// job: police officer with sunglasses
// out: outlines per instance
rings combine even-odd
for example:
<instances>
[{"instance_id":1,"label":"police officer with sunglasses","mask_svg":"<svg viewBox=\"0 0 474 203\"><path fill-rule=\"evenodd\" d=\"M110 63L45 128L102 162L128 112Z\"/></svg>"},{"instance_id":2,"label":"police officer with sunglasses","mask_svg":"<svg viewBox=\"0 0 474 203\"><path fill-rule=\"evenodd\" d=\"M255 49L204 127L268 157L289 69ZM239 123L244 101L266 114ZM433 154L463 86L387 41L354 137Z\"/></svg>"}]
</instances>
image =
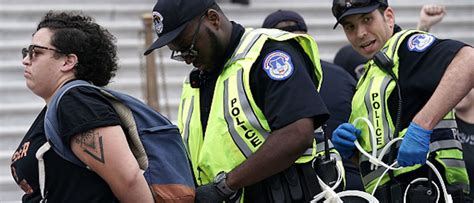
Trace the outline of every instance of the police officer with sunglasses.
<instances>
[{"instance_id":1,"label":"police officer with sunglasses","mask_svg":"<svg viewBox=\"0 0 474 203\"><path fill-rule=\"evenodd\" d=\"M460 143L456 139L456 124L452 109L474 86L474 64L471 59L474 55L474 48L460 41L439 38L429 33L417 30L402 30L395 22L395 13L386 0L333 0L332 12L337 21L333 28L340 24L348 40L356 52L370 60L364 65L365 71L358 84L352 103L352 111L349 123L342 124L334 131L332 141L343 157L353 159L359 166L366 191L371 192L376 189L376 195L382 202L395 202L400 200L409 185L408 201L444 199L435 188L439 183L428 181L413 181L417 178L426 177L430 180L432 172L425 164L427 159L434 164L443 175L443 180L455 202L464 202L469 191L469 183ZM395 161L405 169L392 171L384 176L380 182L381 186L375 187L376 183L381 177L385 168L381 167L372 167L367 157L356 153L354 141L357 139L364 149L369 152L383 147L391 140L398 137L403 137L401 144L390 148L384 156L384 161L391 164ZM372 135L366 124L360 122L355 125L351 124L356 118L368 118L375 131ZM376 146L372 146L370 139L374 136L376 140Z\"/></svg>"}]
</instances>

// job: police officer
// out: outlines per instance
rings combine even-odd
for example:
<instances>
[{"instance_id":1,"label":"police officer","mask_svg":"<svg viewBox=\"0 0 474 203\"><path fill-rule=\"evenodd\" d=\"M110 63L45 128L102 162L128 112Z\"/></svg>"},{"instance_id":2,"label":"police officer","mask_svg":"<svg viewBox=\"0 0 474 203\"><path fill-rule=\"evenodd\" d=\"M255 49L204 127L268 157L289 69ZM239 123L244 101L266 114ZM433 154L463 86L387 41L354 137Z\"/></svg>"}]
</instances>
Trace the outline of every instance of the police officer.
<instances>
[{"instance_id":1,"label":"police officer","mask_svg":"<svg viewBox=\"0 0 474 203\"><path fill-rule=\"evenodd\" d=\"M430 168L419 164L424 164L429 153L430 159L444 175L444 181L448 186L448 191L456 201L463 201L463 193L469 193L469 183L460 145L454 138L456 125L451 110L473 86L474 71L473 62L469 60L474 54L474 49L459 41L439 39L431 34L415 30L402 30L395 23L394 11L385 0L361 0L355 1L333 0L332 11L337 20L336 26L341 24L349 41L358 53L370 60L365 65L366 72L359 81L352 103L351 122L360 117L367 118L375 129L376 145L371 147L368 126L361 122L354 126L348 123L342 124L334 131L332 141L343 157L352 157L359 162L363 180L367 191L377 190L376 196L385 201L396 201L404 194L400 194L414 178L425 177ZM381 148L390 140L399 136L404 138L398 150L397 164L408 168L390 173L383 178L381 182L384 187L375 188L375 183L386 168L371 168L367 157L355 155L354 142L357 138L364 149L370 152L374 148ZM396 151L395 147L387 152L385 161L389 162L395 160Z\"/></svg>"},{"instance_id":2,"label":"police officer","mask_svg":"<svg viewBox=\"0 0 474 203\"><path fill-rule=\"evenodd\" d=\"M351 102L354 94L356 82L347 71L336 65L323 60L321 60L321 66L324 77L321 88L320 94L331 115L326 123L325 134L331 135L337 126L348 121L351 110ZM262 25L263 28L275 28L295 33L307 34L307 26L302 16L296 12L289 10L277 10L266 17ZM363 190L363 186L358 168L350 160L343 160L346 182L344 190ZM316 134L317 138L317 141L322 140L322 138ZM340 159L339 155L336 156Z\"/></svg>"},{"instance_id":3,"label":"police officer","mask_svg":"<svg viewBox=\"0 0 474 203\"><path fill-rule=\"evenodd\" d=\"M186 144L197 186L196 197L198 202L220 202L224 200L256 202L309 202L319 191L316 175L311 166L311 162L316 152L313 131L328 119L329 114L318 93L322 78L317 46L313 39L306 35L297 35L279 30L261 29L246 29L234 22L229 21L214 0L159 0L153 10L154 22L158 38L144 54L166 45L172 50L171 58L191 64L195 67L184 83L179 112L178 124Z\"/></svg>"}]
</instances>

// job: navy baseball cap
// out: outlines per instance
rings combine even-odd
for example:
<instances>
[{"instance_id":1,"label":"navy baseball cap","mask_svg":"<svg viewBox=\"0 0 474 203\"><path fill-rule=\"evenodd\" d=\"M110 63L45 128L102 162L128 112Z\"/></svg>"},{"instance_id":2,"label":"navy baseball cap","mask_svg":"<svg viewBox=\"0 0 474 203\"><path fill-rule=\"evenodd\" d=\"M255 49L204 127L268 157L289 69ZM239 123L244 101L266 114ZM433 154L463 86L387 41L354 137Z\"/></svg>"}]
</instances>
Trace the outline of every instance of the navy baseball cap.
<instances>
[{"instance_id":1,"label":"navy baseball cap","mask_svg":"<svg viewBox=\"0 0 474 203\"><path fill-rule=\"evenodd\" d=\"M215 0L158 0L154 7L152 12L155 31L158 35L158 39L145 51L144 55L148 55L150 53L154 50L162 47L168 44L176 38L184 29L189 22L195 17L203 13L214 4L215 4Z\"/></svg>"},{"instance_id":2,"label":"navy baseball cap","mask_svg":"<svg viewBox=\"0 0 474 203\"><path fill-rule=\"evenodd\" d=\"M337 21L333 28L334 30L343 18L350 15L361 14L369 13L380 7L387 7L388 5L388 0L333 0L332 12L335 17Z\"/></svg>"},{"instance_id":3,"label":"navy baseball cap","mask_svg":"<svg viewBox=\"0 0 474 203\"><path fill-rule=\"evenodd\" d=\"M292 21L296 22L296 29L298 29L294 31L303 31L307 32L307 27L305 22L301 15L293 11L285 10L278 10L268 15L265 19L263 23L262 28L275 28L275 26L279 23L283 21Z\"/></svg>"}]
</instances>

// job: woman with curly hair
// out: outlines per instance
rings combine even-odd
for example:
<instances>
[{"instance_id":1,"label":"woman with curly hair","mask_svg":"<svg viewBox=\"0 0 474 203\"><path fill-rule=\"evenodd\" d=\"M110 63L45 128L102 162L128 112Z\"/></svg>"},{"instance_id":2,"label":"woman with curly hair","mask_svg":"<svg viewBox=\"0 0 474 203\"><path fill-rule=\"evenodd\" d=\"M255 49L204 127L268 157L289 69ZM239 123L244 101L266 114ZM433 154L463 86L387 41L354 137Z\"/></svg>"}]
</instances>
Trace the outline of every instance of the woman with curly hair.
<instances>
[{"instance_id":1,"label":"woman with curly hair","mask_svg":"<svg viewBox=\"0 0 474 203\"><path fill-rule=\"evenodd\" d=\"M64 159L52 149L47 151L43 154L45 179L44 189L39 177L38 160L35 155L47 141L44 128L45 112L53 95L60 87L69 82L78 79L87 81L97 86L106 86L117 70L117 57L115 39L108 31L99 25L90 17L80 14L49 11L42 19L32 37L31 44L22 50L24 70L24 75L27 87L35 94L42 98L46 104L26 134L12 158L11 168L14 179L24 191L23 202L37 202L41 201L64 202L152 202L153 198L146 181L129 147L118 116L109 100L102 95L98 90L85 87L76 87L65 93L58 105L57 112L60 138L79 160L85 164L87 168L80 167Z\"/></svg>"}]
</instances>

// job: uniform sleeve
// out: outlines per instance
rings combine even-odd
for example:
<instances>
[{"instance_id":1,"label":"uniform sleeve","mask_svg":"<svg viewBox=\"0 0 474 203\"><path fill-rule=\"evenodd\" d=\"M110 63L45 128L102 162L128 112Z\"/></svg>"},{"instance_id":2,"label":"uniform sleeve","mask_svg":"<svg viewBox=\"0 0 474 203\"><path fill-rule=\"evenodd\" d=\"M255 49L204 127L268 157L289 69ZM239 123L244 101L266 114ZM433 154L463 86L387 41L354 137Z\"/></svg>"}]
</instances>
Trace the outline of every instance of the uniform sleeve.
<instances>
[{"instance_id":1,"label":"uniform sleeve","mask_svg":"<svg viewBox=\"0 0 474 203\"><path fill-rule=\"evenodd\" d=\"M320 125L328 119L329 115L328 111L316 88L315 83L316 78L314 72L311 62L299 46L295 41L285 42L278 42L270 41L265 44L262 50L261 54L252 67L250 78L250 82L251 90L257 104L262 110L269 123L272 130L279 129L300 119L305 118L313 118L315 125Z\"/></svg>"},{"instance_id":2,"label":"uniform sleeve","mask_svg":"<svg viewBox=\"0 0 474 203\"><path fill-rule=\"evenodd\" d=\"M413 41L416 36L412 35L411 37L407 37L400 47L399 54L400 60L399 77L407 81L405 84L428 90L434 90L441 79L445 71L457 53L465 44L461 42L453 40L443 40L434 38L432 44L424 45L425 47L414 48Z\"/></svg>"},{"instance_id":3,"label":"uniform sleeve","mask_svg":"<svg viewBox=\"0 0 474 203\"><path fill-rule=\"evenodd\" d=\"M85 87L78 87L73 89L72 89L65 94L60 101L58 108L59 129L63 141L69 145L70 138L74 135L85 132L92 129L109 126L120 125L121 123L119 118L109 101L97 90Z\"/></svg>"},{"instance_id":4,"label":"uniform sleeve","mask_svg":"<svg viewBox=\"0 0 474 203\"><path fill-rule=\"evenodd\" d=\"M415 34L406 38L402 43L398 51L399 57L399 80L402 94L403 104L403 108L401 122L401 127L405 128L416 114L425 104L434 92L442 77L445 71L457 53L465 44L455 40L448 40L440 39L428 34ZM389 99L389 105L395 108L390 108L390 112L393 118L396 114L398 98L397 94L392 94Z\"/></svg>"}]
</instances>

